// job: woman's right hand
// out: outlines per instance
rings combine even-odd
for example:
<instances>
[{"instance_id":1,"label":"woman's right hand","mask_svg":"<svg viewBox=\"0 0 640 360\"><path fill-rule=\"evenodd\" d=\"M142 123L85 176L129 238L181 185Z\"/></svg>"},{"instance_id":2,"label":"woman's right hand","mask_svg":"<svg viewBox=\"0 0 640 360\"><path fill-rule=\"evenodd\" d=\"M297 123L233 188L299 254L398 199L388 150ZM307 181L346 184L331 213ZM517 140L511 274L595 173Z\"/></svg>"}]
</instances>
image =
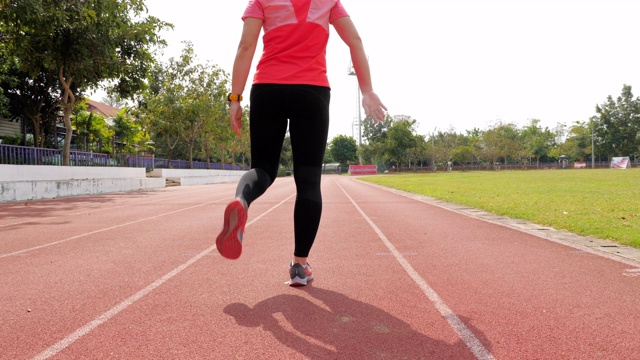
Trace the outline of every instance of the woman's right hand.
<instances>
[{"instance_id":1,"label":"woman's right hand","mask_svg":"<svg viewBox=\"0 0 640 360\"><path fill-rule=\"evenodd\" d=\"M376 124L385 120L385 113L387 110L386 106L383 104L375 92L371 91L370 92L363 94L362 105L365 111L365 115L372 118Z\"/></svg>"}]
</instances>

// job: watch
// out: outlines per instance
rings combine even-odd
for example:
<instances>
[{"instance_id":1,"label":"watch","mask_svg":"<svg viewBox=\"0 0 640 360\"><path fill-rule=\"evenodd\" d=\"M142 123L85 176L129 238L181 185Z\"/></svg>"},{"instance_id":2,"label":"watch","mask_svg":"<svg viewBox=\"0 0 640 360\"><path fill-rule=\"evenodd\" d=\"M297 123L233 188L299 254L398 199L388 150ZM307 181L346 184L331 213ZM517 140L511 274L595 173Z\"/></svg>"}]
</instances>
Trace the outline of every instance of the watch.
<instances>
[{"instance_id":1,"label":"watch","mask_svg":"<svg viewBox=\"0 0 640 360\"><path fill-rule=\"evenodd\" d=\"M238 94L236 94L230 93L227 98L229 102L230 101L242 101L243 99L242 95Z\"/></svg>"}]
</instances>

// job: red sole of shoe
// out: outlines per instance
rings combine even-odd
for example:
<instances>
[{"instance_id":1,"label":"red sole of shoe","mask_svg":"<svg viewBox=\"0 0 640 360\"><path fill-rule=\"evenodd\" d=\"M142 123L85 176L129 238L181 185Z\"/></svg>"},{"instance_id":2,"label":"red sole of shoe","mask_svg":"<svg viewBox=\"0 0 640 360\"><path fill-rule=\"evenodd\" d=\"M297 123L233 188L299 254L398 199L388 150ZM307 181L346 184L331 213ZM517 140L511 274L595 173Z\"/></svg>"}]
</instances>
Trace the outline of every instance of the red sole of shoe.
<instances>
[{"instance_id":1,"label":"red sole of shoe","mask_svg":"<svg viewBox=\"0 0 640 360\"><path fill-rule=\"evenodd\" d=\"M224 219L224 225L223 229L216 239L216 246L220 254L224 257L230 259L236 259L240 257L242 250L242 244L237 234L239 230L244 231L244 227L246 222L247 216L246 211L240 201L237 200L230 203L225 210ZM235 213L236 219L235 224L232 224L232 217Z\"/></svg>"}]
</instances>

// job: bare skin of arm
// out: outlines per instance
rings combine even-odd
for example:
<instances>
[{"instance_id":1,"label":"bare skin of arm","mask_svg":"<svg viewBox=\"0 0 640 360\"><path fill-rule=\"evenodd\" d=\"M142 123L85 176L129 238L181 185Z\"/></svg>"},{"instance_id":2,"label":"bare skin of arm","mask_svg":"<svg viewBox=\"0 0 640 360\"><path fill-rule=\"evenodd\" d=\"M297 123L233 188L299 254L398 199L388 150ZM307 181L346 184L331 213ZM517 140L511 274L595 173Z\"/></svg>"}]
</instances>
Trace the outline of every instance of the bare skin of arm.
<instances>
[{"instance_id":1,"label":"bare skin of arm","mask_svg":"<svg viewBox=\"0 0 640 360\"><path fill-rule=\"evenodd\" d=\"M242 94L244 90L249 74L253 57L256 49L263 21L256 18L246 18L244 24L233 67L231 92L235 94ZM230 109L230 120L232 128L239 137L242 124L242 108L239 101L232 101Z\"/></svg>"},{"instance_id":2,"label":"bare skin of arm","mask_svg":"<svg viewBox=\"0 0 640 360\"><path fill-rule=\"evenodd\" d=\"M334 21L333 25L338 34L345 44L349 47L351 59L353 64L361 91L363 96L362 103L366 116L371 116L376 123L384 120L386 108L377 95L373 90L370 70L363 43L350 17L343 17Z\"/></svg>"}]
</instances>

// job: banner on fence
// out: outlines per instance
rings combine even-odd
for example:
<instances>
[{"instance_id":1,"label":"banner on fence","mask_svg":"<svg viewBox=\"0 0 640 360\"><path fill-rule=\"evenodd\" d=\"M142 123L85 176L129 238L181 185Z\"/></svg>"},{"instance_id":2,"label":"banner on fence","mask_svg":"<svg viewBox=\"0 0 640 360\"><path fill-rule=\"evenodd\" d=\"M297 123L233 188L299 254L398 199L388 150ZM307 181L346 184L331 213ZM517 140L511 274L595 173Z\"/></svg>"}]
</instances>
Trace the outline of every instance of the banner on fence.
<instances>
[{"instance_id":1,"label":"banner on fence","mask_svg":"<svg viewBox=\"0 0 640 360\"><path fill-rule=\"evenodd\" d=\"M377 173L377 166L375 165L350 165L349 168L349 174L352 175L376 175Z\"/></svg>"},{"instance_id":2,"label":"banner on fence","mask_svg":"<svg viewBox=\"0 0 640 360\"><path fill-rule=\"evenodd\" d=\"M575 162L574 164L574 168L578 169L579 168L586 168L586 162Z\"/></svg>"},{"instance_id":3,"label":"banner on fence","mask_svg":"<svg viewBox=\"0 0 640 360\"><path fill-rule=\"evenodd\" d=\"M628 168L629 164L629 157L613 157L611 163L611 168L620 169L624 169Z\"/></svg>"}]
</instances>

